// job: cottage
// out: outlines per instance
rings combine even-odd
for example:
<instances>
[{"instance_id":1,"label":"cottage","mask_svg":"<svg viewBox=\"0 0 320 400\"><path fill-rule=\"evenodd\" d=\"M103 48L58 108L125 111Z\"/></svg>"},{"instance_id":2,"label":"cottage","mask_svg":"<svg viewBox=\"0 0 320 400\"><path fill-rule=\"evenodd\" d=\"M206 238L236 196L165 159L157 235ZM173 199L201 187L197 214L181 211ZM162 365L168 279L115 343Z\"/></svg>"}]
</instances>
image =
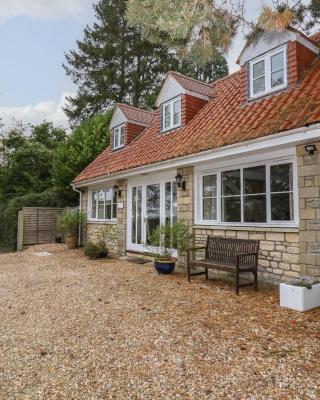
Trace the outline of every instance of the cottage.
<instances>
[{"instance_id":1,"label":"cottage","mask_svg":"<svg viewBox=\"0 0 320 400\"><path fill-rule=\"evenodd\" d=\"M211 84L207 84L173 72L167 74L156 103L157 110L153 113L122 104L117 104L110 126L112 134L110 146L91 163L72 183L74 188L81 191L81 206L88 216L88 221L84 234L86 240L95 240L102 225L110 225L115 234L109 246L115 253L122 254L146 251L145 244L152 229L161 223L183 219L188 223L194 234L197 245L202 245L207 235L260 239L259 274L264 279L283 281L305 274L320 275L320 33L308 37L296 30L290 28L280 33L265 33L245 46L238 60L241 70ZM181 254L178 261L185 262Z\"/></svg>"}]
</instances>

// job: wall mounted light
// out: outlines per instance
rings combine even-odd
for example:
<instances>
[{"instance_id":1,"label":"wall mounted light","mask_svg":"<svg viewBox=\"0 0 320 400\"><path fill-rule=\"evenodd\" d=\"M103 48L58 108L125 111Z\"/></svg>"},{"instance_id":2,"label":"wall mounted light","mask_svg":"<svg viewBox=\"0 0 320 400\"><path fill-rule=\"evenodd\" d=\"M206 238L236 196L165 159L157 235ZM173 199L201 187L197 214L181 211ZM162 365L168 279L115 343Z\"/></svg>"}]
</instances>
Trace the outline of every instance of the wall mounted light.
<instances>
[{"instance_id":1,"label":"wall mounted light","mask_svg":"<svg viewBox=\"0 0 320 400\"><path fill-rule=\"evenodd\" d=\"M316 145L312 144L309 144L305 145L305 147L306 153L307 151L309 155L313 155L315 151L317 151Z\"/></svg>"},{"instance_id":2,"label":"wall mounted light","mask_svg":"<svg viewBox=\"0 0 320 400\"><path fill-rule=\"evenodd\" d=\"M181 174L177 174L175 178L176 182L178 188L184 191L185 189L186 191L186 182Z\"/></svg>"},{"instance_id":3,"label":"wall mounted light","mask_svg":"<svg viewBox=\"0 0 320 400\"><path fill-rule=\"evenodd\" d=\"M113 188L113 191L116 196L120 198L121 196L121 190L119 190L119 188L116 184Z\"/></svg>"}]
</instances>

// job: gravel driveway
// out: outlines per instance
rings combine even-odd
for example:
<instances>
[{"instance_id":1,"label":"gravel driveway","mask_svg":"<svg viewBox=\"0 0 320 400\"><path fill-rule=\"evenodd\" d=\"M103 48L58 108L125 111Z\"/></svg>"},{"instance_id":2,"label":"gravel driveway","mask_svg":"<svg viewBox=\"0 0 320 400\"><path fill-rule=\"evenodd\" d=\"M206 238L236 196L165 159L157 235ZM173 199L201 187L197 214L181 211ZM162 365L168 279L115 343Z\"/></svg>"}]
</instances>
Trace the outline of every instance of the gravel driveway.
<instances>
[{"instance_id":1,"label":"gravel driveway","mask_svg":"<svg viewBox=\"0 0 320 400\"><path fill-rule=\"evenodd\" d=\"M218 282L205 283L202 279L196 279L189 285L184 275L158 276L149 265L137 265L119 261L89 261L79 250L67 251L63 245L44 245L31 248L19 254L0 255L0 399L125 399L161 400L186 399L282 399L320 399L320 310L302 314L279 309L277 292L265 290L254 294L249 287L236 297L230 284ZM51 257L42 252L51 252Z\"/></svg>"}]
</instances>

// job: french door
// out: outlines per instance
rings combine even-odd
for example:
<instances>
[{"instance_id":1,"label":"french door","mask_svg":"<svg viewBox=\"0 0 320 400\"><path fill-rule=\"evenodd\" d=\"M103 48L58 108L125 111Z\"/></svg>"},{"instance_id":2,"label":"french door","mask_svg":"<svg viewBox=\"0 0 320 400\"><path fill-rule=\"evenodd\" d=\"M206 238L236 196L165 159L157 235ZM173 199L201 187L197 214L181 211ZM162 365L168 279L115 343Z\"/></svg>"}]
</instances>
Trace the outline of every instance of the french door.
<instances>
[{"instance_id":1,"label":"french door","mask_svg":"<svg viewBox=\"0 0 320 400\"><path fill-rule=\"evenodd\" d=\"M148 239L153 230L162 224L171 224L177 221L177 190L175 180L170 178L140 183L139 181L129 184L128 197L128 223L127 246L128 250L141 251L147 251Z\"/></svg>"}]
</instances>

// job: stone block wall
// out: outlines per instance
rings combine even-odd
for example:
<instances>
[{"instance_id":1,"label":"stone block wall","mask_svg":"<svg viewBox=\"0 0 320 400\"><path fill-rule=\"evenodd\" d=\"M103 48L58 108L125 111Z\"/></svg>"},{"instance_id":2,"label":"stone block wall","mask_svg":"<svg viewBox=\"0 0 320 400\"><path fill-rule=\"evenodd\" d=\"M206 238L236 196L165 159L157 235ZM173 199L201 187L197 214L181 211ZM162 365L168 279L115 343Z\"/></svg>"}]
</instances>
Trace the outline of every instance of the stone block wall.
<instances>
[{"instance_id":1,"label":"stone block wall","mask_svg":"<svg viewBox=\"0 0 320 400\"><path fill-rule=\"evenodd\" d=\"M126 248L126 230L127 208L126 200L127 198L127 180L118 180L117 185L122 196L118 198L118 203L122 203L123 207L117 210L118 215L117 219L117 223L95 222L88 222L84 228L82 234L82 243L84 246L87 241L96 242L100 240L106 227L109 230L107 236L106 242L110 252L120 255L125 254ZM88 195L88 191L86 188L82 196L82 211L87 213Z\"/></svg>"},{"instance_id":2,"label":"stone block wall","mask_svg":"<svg viewBox=\"0 0 320 400\"><path fill-rule=\"evenodd\" d=\"M189 227L191 233L193 233L194 217L194 167L185 167L177 170L177 173L182 175L186 183L186 190L177 189L177 210L178 220L183 220ZM186 253L180 253L178 259L178 264L182 266L186 265Z\"/></svg>"},{"instance_id":3,"label":"stone block wall","mask_svg":"<svg viewBox=\"0 0 320 400\"><path fill-rule=\"evenodd\" d=\"M311 155L307 154L303 145L297 147L298 165L299 204L300 222L300 258L301 266L305 274L311 275L320 278L320 142L315 143L318 151Z\"/></svg>"},{"instance_id":4,"label":"stone block wall","mask_svg":"<svg viewBox=\"0 0 320 400\"><path fill-rule=\"evenodd\" d=\"M293 278L297 278L300 276L299 251L299 234L298 230L294 230L280 231L272 228L258 229L248 229L231 227L227 229L207 227L195 227L194 230L196 248L205 245L206 239L208 235L243 239L251 239L260 240L259 267L259 276L265 281L278 282L283 281L287 281Z\"/></svg>"}]
</instances>

